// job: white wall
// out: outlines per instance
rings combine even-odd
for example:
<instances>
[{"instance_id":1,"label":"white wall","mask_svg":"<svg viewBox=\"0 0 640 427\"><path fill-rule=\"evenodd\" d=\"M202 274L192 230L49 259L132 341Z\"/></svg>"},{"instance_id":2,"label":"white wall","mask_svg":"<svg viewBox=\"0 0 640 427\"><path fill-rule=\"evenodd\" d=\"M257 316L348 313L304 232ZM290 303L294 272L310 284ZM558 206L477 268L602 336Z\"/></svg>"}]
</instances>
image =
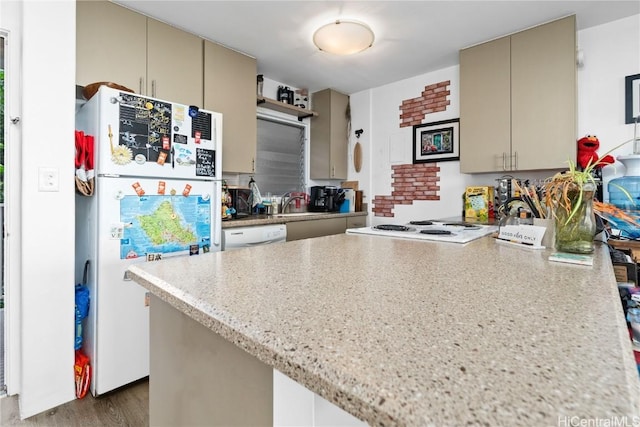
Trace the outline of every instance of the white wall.
<instances>
[{"instance_id":1,"label":"white wall","mask_svg":"<svg viewBox=\"0 0 640 427\"><path fill-rule=\"evenodd\" d=\"M365 91L350 95L351 111L351 132L349 136L348 153L348 167L347 171L349 180L358 181L358 188L363 191L363 203L367 204L369 212L371 212L371 202L374 198L370 196L371 182L371 159L374 153L372 153L372 142L374 138L373 130L370 125L371 121L372 105L372 91ZM362 163L360 172L356 172L353 162L355 143L359 141L363 155ZM363 129L363 132L358 140L355 135L355 130ZM381 153L375 153L376 156Z\"/></svg>"},{"instance_id":2,"label":"white wall","mask_svg":"<svg viewBox=\"0 0 640 427\"><path fill-rule=\"evenodd\" d=\"M363 128L365 132L362 136L364 161L362 172L356 173L350 165L349 180L359 180L369 204L369 222L376 225L385 222L403 223L412 220L459 216L462 210L462 194L468 185L496 185L495 179L503 174L460 174L458 161L439 162L440 172L440 201L416 201L411 205L394 206L395 218L375 217L371 211L371 199L377 195L391 195L391 165L412 163L412 127L399 128L399 107L403 100L418 97L425 86L447 80L451 81L449 98L451 102L446 111L427 115L422 123L459 118L459 66L454 66L351 95L353 129ZM640 72L640 14L578 32L579 48L584 52L584 66L578 70L578 137L594 133L599 136L601 143L600 155L624 140L633 138L633 125L624 125L624 76ZM539 171L511 174L520 178L540 179L553 175L556 171ZM632 150L630 144L621 150L626 155ZM545 137L543 124L540 129L541 137ZM623 168L616 166L619 174ZM352 134L351 147L355 138Z\"/></svg>"},{"instance_id":3,"label":"white wall","mask_svg":"<svg viewBox=\"0 0 640 427\"><path fill-rule=\"evenodd\" d=\"M578 33L578 46L584 53L584 64L578 71L579 100L578 109L579 122L578 137L590 134L598 136L601 146L598 152L601 155L625 141L633 138L633 124L625 124L625 76L640 73L640 14L631 17L583 30ZM626 168L619 162L612 166L606 167L603 171L605 183L610 179L624 174ZM632 154L633 145L629 143L611 153L615 156ZM605 200L608 200L605 184Z\"/></svg>"},{"instance_id":4,"label":"white wall","mask_svg":"<svg viewBox=\"0 0 640 427\"><path fill-rule=\"evenodd\" d=\"M372 113L372 144L376 153L382 154L379 158L374 157L371 168L375 172L371 179L372 186L371 199L377 195L390 195L392 190L391 183L391 164L412 164L413 129L411 126L399 128L400 106L403 100L419 97L426 86L449 80L450 104L445 111L426 115L423 123L459 118L459 69L455 66L405 80L401 83L395 83L375 89L372 96L375 105L384 104L384 108L373 108ZM459 161L447 161L437 163L440 168L440 200L435 202L431 201L414 201L412 205L397 205L393 209L395 216L391 222L403 223L412 220L424 220L460 215L462 208L461 196L470 179L467 175L459 173ZM379 217L377 223L390 221ZM374 224L376 217L371 217Z\"/></svg>"},{"instance_id":5,"label":"white wall","mask_svg":"<svg viewBox=\"0 0 640 427\"><path fill-rule=\"evenodd\" d=\"M17 66L22 81L11 83L22 103L20 111L11 106L11 116L20 115L21 139L12 138L7 143L21 147L22 165L7 165L20 171L21 199L11 198L6 204L20 203L22 220L21 283L7 283L9 287L20 294L20 305L7 308L13 313L19 311L19 324L11 328L8 346L20 345L21 364L13 391L19 393L21 418L27 417L74 399L73 368L74 358L73 339L74 317L74 147L73 139L75 100L75 2L71 0L47 1L32 0L21 2L22 8L15 8L15 2L0 2L0 25L10 31L11 42L22 47ZM38 192L38 170L43 167L50 167L59 170L59 192Z\"/></svg>"},{"instance_id":6,"label":"white wall","mask_svg":"<svg viewBox=\"0 0 640 427\"><path fill-rule=\"evenodd\" d=\"M400 223L418 219L431 219L447 217L460 216L462 209L462 195L467 185L481 184L494 185L493 176L485 177L459 173L459 161L439 162L440 172L440 201L414 201L412 205L396 205L393 210L394 218L375 217L371 212L373 198L377 195L390 195L392 190L392 165L412 163L413 127L399 127L400 106L403 100L419 97L426 86L449 80L450 103L446 111L426 115L424 123L459 118L459 66L454 66L351 95L352 109L352 128L365 130L360 140L363 150L364 163L360 173L356 173L351 163L349 167L349 179L359 181L364 193L365 201L369 203L369 224L378 224L387 222ZM350 148L355 144L355 135L350 136Z\"/></svg>"}]
</instances>

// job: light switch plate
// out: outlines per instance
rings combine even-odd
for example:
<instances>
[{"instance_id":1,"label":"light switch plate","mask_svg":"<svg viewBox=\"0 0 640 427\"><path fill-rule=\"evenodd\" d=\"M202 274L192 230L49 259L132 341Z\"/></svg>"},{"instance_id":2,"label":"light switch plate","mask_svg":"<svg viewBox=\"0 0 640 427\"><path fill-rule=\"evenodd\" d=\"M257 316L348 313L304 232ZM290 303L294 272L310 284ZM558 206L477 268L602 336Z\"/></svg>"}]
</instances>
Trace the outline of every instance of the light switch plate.
<instances>
[{"instance_id":1,"label":"light switch plate","mask_svg":"<svg viewBox=\"0 0 640 427\"><path fill-rule=\"evenodd\" d=\"M59 170L56 168L50 168L41 167L39 170L38 191L43 192L59 192Z\"/></svg>"}]
</instances>

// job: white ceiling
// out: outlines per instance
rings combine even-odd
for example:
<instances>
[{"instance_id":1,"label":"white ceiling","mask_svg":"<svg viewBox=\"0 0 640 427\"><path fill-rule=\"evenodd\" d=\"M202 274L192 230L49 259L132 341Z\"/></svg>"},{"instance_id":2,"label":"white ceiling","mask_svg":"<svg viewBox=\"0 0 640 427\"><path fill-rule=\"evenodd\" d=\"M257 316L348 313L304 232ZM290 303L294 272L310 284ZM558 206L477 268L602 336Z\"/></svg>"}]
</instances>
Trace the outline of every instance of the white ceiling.
<instances>
[{"instance_id":1,"label":"white ceiling","mask_svg":"<svg viewBox=\"0 0 640 427\"><path fill-rule=\"evenodd\" d=\"M317 1L301 0L279 1L242 1L114 0L114 2L257 58L258 72L268 78L295 87L313 91L330 88L349 94L458 64L458 50L485 41L572 14L576 14L578 30L638 14L638 37L640 37L640 1L380 1ZM313 32L320 26L339 18L360 20L369 24L377 37L369 50L351 56L340 57L319 51L311 41Z\"/></svg>"}]
</instances>

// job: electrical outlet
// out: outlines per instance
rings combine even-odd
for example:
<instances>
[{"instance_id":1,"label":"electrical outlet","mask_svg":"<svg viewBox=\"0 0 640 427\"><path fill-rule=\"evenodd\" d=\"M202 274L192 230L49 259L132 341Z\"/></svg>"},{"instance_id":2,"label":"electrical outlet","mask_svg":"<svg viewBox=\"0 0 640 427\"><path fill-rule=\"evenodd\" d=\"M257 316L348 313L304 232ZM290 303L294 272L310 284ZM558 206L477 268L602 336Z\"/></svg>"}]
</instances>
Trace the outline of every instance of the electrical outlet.
<instances>
[{"instance_id":1,"label":"electrical outlet","mask_svg":"<svg viewBox=\"0 0 640 427\"><path fill-rule=\"evenodd\" d=\"M59 192L59 170L56 168L47 168L43 167L39 168L39 172L38 191L43 192Z\"/></svg>"}]
</instances>

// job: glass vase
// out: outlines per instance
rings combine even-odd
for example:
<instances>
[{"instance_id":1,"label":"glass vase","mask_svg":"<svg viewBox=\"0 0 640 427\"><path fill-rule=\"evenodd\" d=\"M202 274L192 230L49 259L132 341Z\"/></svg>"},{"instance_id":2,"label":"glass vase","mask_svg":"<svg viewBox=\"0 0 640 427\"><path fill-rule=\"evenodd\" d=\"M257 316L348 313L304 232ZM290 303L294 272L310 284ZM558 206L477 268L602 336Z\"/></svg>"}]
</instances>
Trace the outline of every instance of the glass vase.
<instances>
[{"instance_id":1,"label":"glass vase","mask_svg":"<svg viewBox=\"0 0 640 427\"><path fill-rule=\"evenodd\" d=\"M594 249L594 239L596 231L596 222L593 207L593 200L595 192L595 185L588 183L583 185L582 190L582 198L580 199L580 189L577 187L568 190L567 195L571 203L571 208L568 212L563 206L558 206L555 211L556 215L555 223L556 225L556 238L555 242L557 251L585 254L593 253Z\"/></svg>"}]
</instances>

